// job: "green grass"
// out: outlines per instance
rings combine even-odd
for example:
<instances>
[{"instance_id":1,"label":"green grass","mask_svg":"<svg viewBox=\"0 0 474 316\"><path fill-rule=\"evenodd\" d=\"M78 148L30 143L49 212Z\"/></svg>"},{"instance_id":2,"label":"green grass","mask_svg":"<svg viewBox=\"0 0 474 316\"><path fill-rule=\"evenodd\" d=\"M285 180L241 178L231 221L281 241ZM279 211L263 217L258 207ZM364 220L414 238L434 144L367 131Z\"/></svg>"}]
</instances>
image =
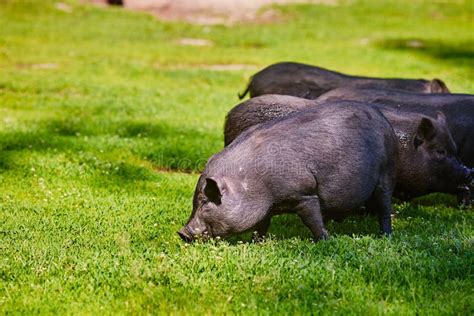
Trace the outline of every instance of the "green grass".
<instances>
[{"instance_id":1,"label":"green grass","mask_svg":"<svg viewBox=\"0 0 474 316\"><path fill-rule=\"evenodd\" d=\"M266 25L206 26L159 22L147 14L100 8L67 1L74 8L71 14L55 9L55 1L0 1L0 314L116 314L170 313L175 314L451 314L468 315L474 313L474 212L457 208L449 196L431 196L414 203L397 204L393 239L378 238L376 221L372 218L352 218L341 223L327 222L332 239L311 244L309 232L294 215L274 218L269 239L260 244L247 244L248 236L191 245L182 243L176 233L189 216L194 185L207 158L223 147L222 126L225 113L238 102L236 93L243 90L248 77L261 67L282 60L296 60L359 75L442 78L454 92L474 93L474 51L473 2L378 1L362 2L348 1L339 6L308 5L279 7L281 22ZM176 43L182 37L203 38L213 41L210 47L184 47ZM205 67L218 64L249 64L251 69L232 71L213 71ZM417 49L406 44L413 39L425 45Z\"/></svg>"}]
</instances>

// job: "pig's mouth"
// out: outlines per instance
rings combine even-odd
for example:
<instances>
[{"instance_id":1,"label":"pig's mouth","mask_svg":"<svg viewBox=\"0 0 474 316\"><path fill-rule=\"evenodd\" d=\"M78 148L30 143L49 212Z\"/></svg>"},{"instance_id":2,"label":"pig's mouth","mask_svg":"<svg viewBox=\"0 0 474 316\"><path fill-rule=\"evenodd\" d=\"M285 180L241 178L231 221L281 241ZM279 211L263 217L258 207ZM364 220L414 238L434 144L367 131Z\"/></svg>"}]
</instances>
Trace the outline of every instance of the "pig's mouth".
<instances>
[{"instance_id":1,"label":"pig's mouth","mask_svg":"<svg viewBox=\"0 0 474 316\"><path fill-rule=\"evenodd\" d=\"M462 179L463 185L465 185L472 188L474 185L474 168L469 168L465 166L463 166L462 169Z\"/></svg>"},{"instance_id":2,"label":"pig's mouth","mask_svg":"<svg viewBox=\"0 0 474 316\"><path fill-rule=\"evenodd\" d=\"M193 240L193 236L189 230L187 226L184 226L179 232L178 230L178 235L180 236L182 240L188 243L192 242Z\"/></svg>"},{"instance_id":3,"label":"pig's mouth","mask_svg":"<svg viewBox=\"0 0 474 316\"><path fill-rule=\"evenodd\" d=\"M460 195L462 205L463 204L468 206L473 204L473 195L472 195L474 191L474 168L468 169L470 168L465 167L466 175L465 180L466 178L465 184L458 186L458 192Z\"/></svg>"},{"instance_id":4,"label":"pig's mouth","mask_svg":"<svg viewBox=\"0 0 474 316\"><path fill-rule=\"evenodd\" d=\"M178 233L182 240L188 243L190 243L197 239L202 240L207 240L212 237L211 236L207 230L207 229L201 232L197 231L197 232L188 226L184 226Z\"/></svg>"}]
</instances>

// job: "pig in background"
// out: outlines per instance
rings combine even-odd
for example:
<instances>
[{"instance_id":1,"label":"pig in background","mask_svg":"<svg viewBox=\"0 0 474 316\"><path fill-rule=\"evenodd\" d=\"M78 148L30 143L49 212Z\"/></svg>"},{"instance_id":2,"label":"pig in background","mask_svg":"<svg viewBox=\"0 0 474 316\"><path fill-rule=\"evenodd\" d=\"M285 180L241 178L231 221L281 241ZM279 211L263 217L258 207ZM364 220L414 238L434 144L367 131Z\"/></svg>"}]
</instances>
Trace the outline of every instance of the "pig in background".
<instances>
[{"instance_id":1,"label":"pig in background","mask_svg":"<svg viewBox=\"0 0 474 316\"><path fill-rule=\"evenodd\" d=\"M403 111L420 113L426 115L435 116L437 111L441 111L445 114L447 123L458 150L459 157L464 164L470 168L474 168L474 95L464 94L426 94L410 93L405 91L389 90L367 89L340 88L331 91L318 98L317 102L322 103L330 101L343 100L351 100L369 103L389 107Z\"/></svg>"},{"instance_id":2,"label":"pig in background","mask_svg":"<svg viewBox=\"0 0 474 316\"><path fill-rule=\"evenodd\" d=\"M365 88L390 89L397 89L422 93L449 93L449 90L443 81L436 79L431 80L419 79L377 78L354 76L348 75L314 66L292 62L281 62L269 66L252 76L246 90L238 97L242 100L248 92L253 97L269 94L289 95L309 99L315 99L324 93L340 87Z\"/></svg>"},{"instance_id":3,"label":"pig in background","mask_svg":"<svg viewBox=\"0 0 474 316\"><path fill-rule=\"evenodd\" d=\"M391 124L398 138L400 157L397 163L397 183L394 194L398 198L405 200L430 193L439 192L455 194L466 204L470 204L472 198L470 194L469 184L472 180L472 171L465 167L459 160L456 147L448 128L444 114L434 111L435 117L428 117L421 114L380 106L382 112ZM224 130L225 145L229 144L244 131L253 129L261 123L287 116L307 108L314 108L328 106L323 102L303 99L295 97L278 95L267 95L253 98L234 107L227 115ZM336 107L346 102L335 101L329 103Z\"/></svg>"},{"instance_id":4,"label":"pig in background","mask_svg":"<svg viewBox=\"0 0 474 316\"><path fill-rule=\"evenodd\" d=\"M380 229L384 234L391 234L391 199L395 181L395 166L398 155L397 139L391 126L379 110L356 102L342 102L336 106L332 104L302 111L286 117L267 122L242 134L223 150L211 157L199 179L194 196L192 213L186 225L178 233L185 241L191 241L198 236L207 237L225 236L251 230L257 231L259 236L266 234L272 216L289 212L296 212L311 231L315 240L324 239L328 236L324 226L322 214L343 212L365 205L378 214Z\"/></svg>"},{"instance_id":5,"label":"pig in background","mask_svg":"<svg viewBox=\"0 0 474 316\"><path fill-rule=\"evenodd\" d=\"M284 95L271 95L271 94L250 99L237 105L229 111L226 117L224 125L224 145L227 146L242 133L251 127L274 119L284 117L301 110L309 108L315 104L315 101L297 97Z\"/></svg>"}]
</instances>

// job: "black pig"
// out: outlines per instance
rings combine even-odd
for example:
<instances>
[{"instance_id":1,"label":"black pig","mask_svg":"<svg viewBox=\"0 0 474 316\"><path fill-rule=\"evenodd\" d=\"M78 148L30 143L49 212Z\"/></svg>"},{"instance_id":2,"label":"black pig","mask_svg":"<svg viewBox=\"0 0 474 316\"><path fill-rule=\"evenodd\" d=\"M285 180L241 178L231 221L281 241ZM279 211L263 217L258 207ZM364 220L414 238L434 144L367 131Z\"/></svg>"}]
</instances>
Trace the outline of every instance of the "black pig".
<instances>
[{"instance_id":1,"label":"black pig","mask_svg":"<svg viewBox=\"0 0 474 316\"><path fill-rule=\"evenodd\" d=\"M398 156L397 139L391 126L379 110L356 102L345 102L306 110L286 117L268 122L242 134L230 145L210 158L198 182L195 192L191 217L178 234L185 240L190 241L199 236L208 237L225 236L255 229L261 237L267 231L272 215L295 211L309 228L316 240L328 238L321 212L334 213L356 208L365 203L378 214L381 233L391 234L391 199L395 181L395 161Z\"/></svg>"},{"instance_id":2,"label":"black pig","mask_svg":"<svg viewBox=\"0 0 474 316\"><path fill-rule=\"evenodd\" d=\"M458 150L459 157L464 164L470 168L474 168L474 95L464 94L419 94L393 90L359 89L341 88L328 92L316 100L321 103L338 100L351 100L371 103L397 109L403 111L415 112L431 116L436 115L436 112L441 111L445 114L448 126L455 142Z\"/></svg>"},{"instance_id":3,"label":"black pig","mask_svg":"<svg viewBox=\"0 0 474 316\"><path fill-rule=\"evenodd\" d=\"M224 126L224 143L226 147L228 145L243 132L252 127L258 124L272 120L276 118L285 117L292 113L308 108L315 105L315 101L291 96L281 95L272 95L270 94L253 98L241 103L230 110L227 115Z\"/></svg>"},{"instance_id":4,"label":"black pig","mask_svg":"<svg viewBox=\"0 0 474 316\"><path fill-rule=\"evenodd\" d=\"M430 117L417 113L408 112L388 107L380 106L379 108L391 124L398 138L400 157L397 164L397 184L395 190L395 196L405 200L434 192L440 192L456 194L464 199L464 203L469 203L469 190L466 186L471 182L472 172L459 161L456 146L447 127L445 116L440 112L434 112L434 117ZM244 131L254 129L258 124L289 115L307 108L314 108L327 106L324 102L317 100L308 100L295 97L278 95L265 95L248 100L236 106L228 113L225 124L224 133L225 145L229 144ZM338 106L338 101L330 102L333 106Z\"/></svg>"},{"instance_id":5,"label":"black pig","mask_svg":"<svg viewBox=\"0 0 474 316\"><path fill-rule=\"evenodd\" d=\"M239 97L243 99L248 92L253 97L268 94L273 94L290 95L308 99L315 99L327 91L341 87L371 88L386 89L398 89L423 93L449 93L449 90L443 81L436 79L430 81L422 79L375 78L367 77L352 76L314 66L292 62L281 62L269 66L252 76L247 88Z\"/></svg>"}]
</instances>

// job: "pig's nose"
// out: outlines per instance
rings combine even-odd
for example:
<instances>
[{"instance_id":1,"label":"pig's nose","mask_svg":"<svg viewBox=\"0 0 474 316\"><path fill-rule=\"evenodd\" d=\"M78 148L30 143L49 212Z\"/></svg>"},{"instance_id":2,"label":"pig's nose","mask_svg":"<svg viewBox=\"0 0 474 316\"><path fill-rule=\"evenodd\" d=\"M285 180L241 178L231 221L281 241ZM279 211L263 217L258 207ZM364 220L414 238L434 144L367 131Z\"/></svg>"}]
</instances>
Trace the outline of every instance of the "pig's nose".
<instances>
[{"instance_id":1,"label":"pig's nose","mask_svg":"<svg viewBox=\"0 0 474 316\"><path fill-rule=\"evenodd\" d=\"M188 230L187 227L183 227L178 233L182 240L189 243L193 241L193 237Z\"/></svg>"}]
</instances>

